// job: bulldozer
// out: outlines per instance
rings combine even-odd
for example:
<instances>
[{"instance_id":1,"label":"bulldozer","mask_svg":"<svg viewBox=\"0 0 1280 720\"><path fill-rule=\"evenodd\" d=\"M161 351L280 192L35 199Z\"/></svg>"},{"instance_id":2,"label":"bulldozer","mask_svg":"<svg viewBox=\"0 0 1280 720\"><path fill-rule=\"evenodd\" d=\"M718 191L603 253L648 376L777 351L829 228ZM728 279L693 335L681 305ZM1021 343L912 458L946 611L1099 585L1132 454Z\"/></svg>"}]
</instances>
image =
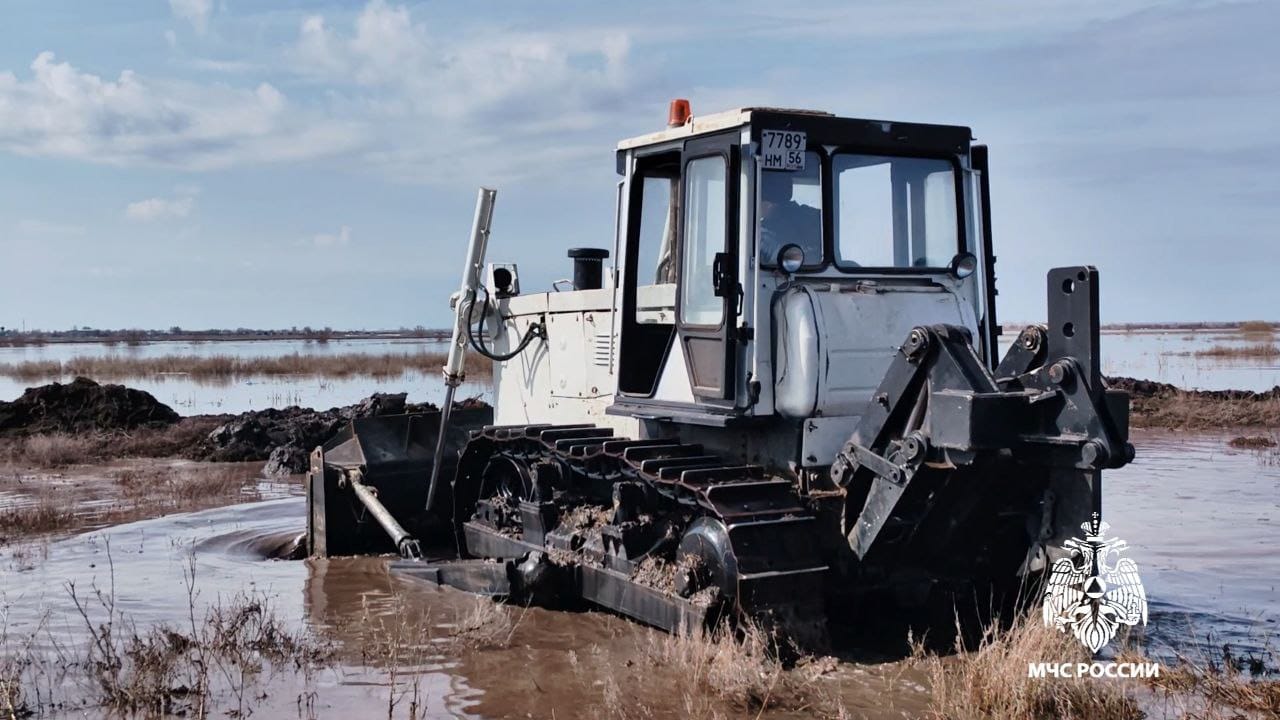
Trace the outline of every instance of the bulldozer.
<instances>
[{"instance_id":1,"label":"bulldozer","mask_svg":"<svg viewBox=\"0 0 1280 720\"><path fill-rule=\"evenodd\" d=\"M751 619L801 646L824 645L834 622L943 608L1016 595L1064 556L1078 527L1101 514L1101 472L1131 462L1127 393L1105 387L1100 368L1099 275L1093 266L1055 268L1047 273L1047 322L1024 328L1001 356L987 146L974 143L969 127L846 118L823 112L759 107L695 116L686 100L675 100L664 129L617 144L616 235L611 248L571 248L572 276L544 292L523 292L514 264L486 263L496 191L481 188L459 291L451 297L455 323L444 374L446 399L438 413L359 420L312 454L308 485L308 549L315 556L397 552L393 573L516 602L603 608L669 631ZM469 354L493 365L492 408L467 407L453 402Z\"/></svg>"}]
</instances>

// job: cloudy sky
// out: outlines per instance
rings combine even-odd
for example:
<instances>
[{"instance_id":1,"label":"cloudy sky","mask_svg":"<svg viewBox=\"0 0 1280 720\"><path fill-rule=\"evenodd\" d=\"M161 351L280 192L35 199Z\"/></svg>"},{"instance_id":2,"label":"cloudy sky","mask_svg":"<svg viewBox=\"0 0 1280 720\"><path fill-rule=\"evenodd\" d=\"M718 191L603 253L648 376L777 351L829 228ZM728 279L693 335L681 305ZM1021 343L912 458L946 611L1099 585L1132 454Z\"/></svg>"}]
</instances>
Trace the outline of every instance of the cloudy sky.
<instances>
[{"instance_id":1,"label":"cloudy sky","mask_svg":"<svg viewBox=\"0 0 1280 720\"><path fill-rule=\"evenodd\" d=\"M1148 0L1033 0L677 3L513 2L146 0L94 3L59 0L5 0L0 24L0 325L50 328L283 326L384 327L445 323L479 183L499 187L490 258L518 261L526 289L567 274L566 247L611 245L615 140L661 127L669 97L690 97L695 113L758 104L816 108L850 116L969 125L991 148L1002 317L1031 319L1043 316L1043 272L1054 264L1094 263L1102 272L1104 321L1280 318L1275 268L1280 240L1280 6L1273 2L1155 2Z\"/></svg>"}]
</instances>

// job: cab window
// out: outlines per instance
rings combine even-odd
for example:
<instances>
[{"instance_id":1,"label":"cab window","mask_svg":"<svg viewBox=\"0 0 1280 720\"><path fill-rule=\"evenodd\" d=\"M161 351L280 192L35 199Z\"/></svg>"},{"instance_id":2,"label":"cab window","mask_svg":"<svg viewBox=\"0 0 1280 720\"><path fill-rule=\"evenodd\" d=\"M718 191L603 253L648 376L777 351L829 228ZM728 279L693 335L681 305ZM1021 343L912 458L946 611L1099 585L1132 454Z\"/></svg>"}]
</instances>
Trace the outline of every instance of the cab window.
<instances>
[{"instance_id":1,"label":"cab window","mask_svg":"<svg viewBox=\"0 0 1280 720\"><path fill-rule=\"evenodd\" d=\"M669 324L674 322L676 275L676 220L678 216L678 162L649 169L640 179L641 191L636 273L636 291L635 320L640 323L653 324Z\"/></svg>"},{"instance_id":2,"label":"cab window","mask_svg":"<svg viewBox=\"0 0 1280 720\"><path fill-rule=\"evenodd\" d=\"M956 170L952 163L942 159L877 156L840 153L832 157L832 174L837 208L834 217L836 263L842 267L926 268L944 268L959 250Z\"/></svg>"},{"instance_id":3,"label":"cab window","mask_svg":"<svg viewBox=\"0 0 1280 720\"><path fill-rule=\"evenodd\" d=\"M724 301L715 294L713 268L716 254L725 251L727 231L727 166L724 156L716 155L696 159L689 162L686 168L686 199L682 267L681 322L687 325L718 326L723 321Z\"/></svg>"},{"instance_id":4,"label":"cab window","mask_svg":"<svg viewBox=\"0 0 1280 720\"><path fill-rule=\"evenodd\" d=\"M821 161L819 154L808 150L804 170L793 171L779 170L761 170L759 225L760 229L759 256L762 265L774 267L778 250L789 243L799 245L804 252L806 266L817 266L823 263Z\"/></svg>"}]
</instances>

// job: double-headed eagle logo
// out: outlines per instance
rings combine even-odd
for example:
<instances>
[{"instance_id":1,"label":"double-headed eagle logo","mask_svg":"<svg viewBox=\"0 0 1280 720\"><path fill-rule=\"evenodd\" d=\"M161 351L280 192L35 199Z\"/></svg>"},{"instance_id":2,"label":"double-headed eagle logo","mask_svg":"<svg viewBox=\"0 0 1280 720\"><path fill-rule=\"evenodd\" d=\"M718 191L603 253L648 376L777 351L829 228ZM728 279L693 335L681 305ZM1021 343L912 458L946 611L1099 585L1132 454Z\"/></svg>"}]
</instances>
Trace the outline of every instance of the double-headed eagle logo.
<instances>
[{"instance_id":1,"label":"double-headed eagle logo","mask_svg":"<svg viewBox=\"0 0 1280 720\"><path fill-rule=\"evenodd\" d=\"M1052 566L1045 593L1043 608L1043 619L1046 626L1055 627L1064 632L1070 631L1084 645L1095 653L1112 639L1121 625L1130 626L1147 623L1148 611L1146 595L1133 559L1117 557L1128 548L1123 540L1104 537L1109 525L1101 522L1099 514L1095 512L1091 520L1080 525L1085 534L1084 539L1070 538L1063 545L1072 552L1072 557L1058 559Z\"/></svg>"}]
</instances>

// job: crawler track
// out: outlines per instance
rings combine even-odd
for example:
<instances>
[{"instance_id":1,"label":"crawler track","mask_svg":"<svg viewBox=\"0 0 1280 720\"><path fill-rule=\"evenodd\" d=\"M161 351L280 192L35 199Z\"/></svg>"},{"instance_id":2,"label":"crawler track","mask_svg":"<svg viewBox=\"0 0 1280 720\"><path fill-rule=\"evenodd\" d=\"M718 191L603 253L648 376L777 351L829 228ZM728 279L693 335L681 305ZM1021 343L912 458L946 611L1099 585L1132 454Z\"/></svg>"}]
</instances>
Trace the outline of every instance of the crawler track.
<instances>
[{"instance_id":1,"label":"crawler track","mask_svg":"<svg viewBox=\"0 0 1280 720\"><path fill-rule=\"evenodd\" d=\"M535 548L553 553L582 577L577 584L583 598L662 627L687 620L689 599L700 595L709 618L728 613L769 625L803 646L819 643L826 633L822 583L827 569L818 553L816 521L787 479L771 478L761 466L728 464L699 445L671 439L630 439L615 436L612 429L588 425L488 426L474 433L462 456L454 489L460 515L467 553L475 557L512 557ZM576 508L612 505L603 523L586 530L565 519ZM666 588L637 577L643 566L669 568L678 574Z\"/></svg>"}]
</instances>

